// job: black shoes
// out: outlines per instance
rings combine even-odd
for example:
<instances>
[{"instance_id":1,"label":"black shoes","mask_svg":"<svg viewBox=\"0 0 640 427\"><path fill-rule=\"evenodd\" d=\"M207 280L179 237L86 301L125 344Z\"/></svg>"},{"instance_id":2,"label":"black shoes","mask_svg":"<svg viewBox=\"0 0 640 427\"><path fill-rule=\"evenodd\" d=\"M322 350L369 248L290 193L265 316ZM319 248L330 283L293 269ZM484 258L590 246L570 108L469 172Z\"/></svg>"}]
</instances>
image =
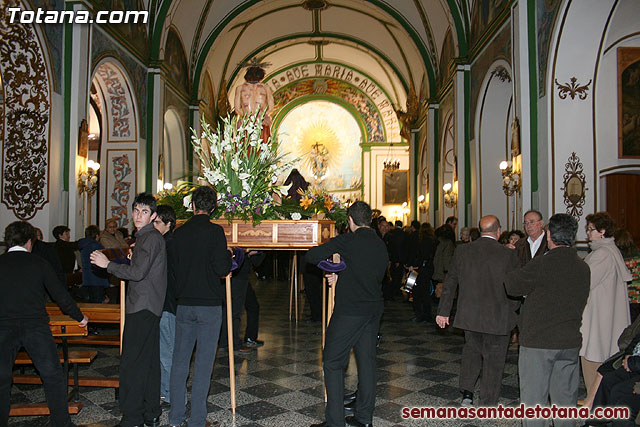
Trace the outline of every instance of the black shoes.
<instances>
[{"instance_id":1,"label":"black shoes","mask_svg":"<svg viewBox=\"0 0 640 427\"><path fill-rule=\"evenodd\" d=\"M258 340L254 340L248 337L244 343L244 346L250 348L255 348L264 346L264 341Z\"/></svg>"},{"instance_id":2,"label":"black shoes","mask_svg":"<svg viewBox=\"0 0 640 427\"><path fill-rule=\"evenodd\" d=\"M465 390L462 390L463 398L462 396L461 405L463 407L469 407L473 406L473 393L469 391Z\"/></svg>"},{"instance_id":3,"label":"black shoes","mask_svg":"<svg viewBox=\"0 0 640 427\"><path fill-rule=\"evenodd\" d=\"M328 425L326 421L321 422L323 423L312 424L310 427L327 427Z\"/></svg>"},{"instance_id":4,"label":"black shoes","mask_svg":"<svg viewBox=\"0 0 640 427\"><path fill-rule=\"evenodd\" d=\"M362 423L358 421L355 417L356 416L347 416L345 419L346 424L351 426L360 427L373 427L373 423Z\"/></svg>"}]
</instances>

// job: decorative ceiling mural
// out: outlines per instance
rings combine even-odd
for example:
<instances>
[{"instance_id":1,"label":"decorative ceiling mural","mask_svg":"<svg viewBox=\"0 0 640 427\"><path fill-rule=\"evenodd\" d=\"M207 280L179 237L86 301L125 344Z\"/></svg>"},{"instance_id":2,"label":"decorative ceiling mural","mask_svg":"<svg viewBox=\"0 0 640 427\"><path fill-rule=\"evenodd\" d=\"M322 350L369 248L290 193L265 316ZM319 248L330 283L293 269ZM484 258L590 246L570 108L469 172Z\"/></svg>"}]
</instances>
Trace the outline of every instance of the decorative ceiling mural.
<instances>
[{"instance_id":1,"label":"decorative ceiling mural","mask_svg":"<svg viewBox=\"0 0 640 427\"><path fill-rule=\"evenodd\" d=\"M361 149L362 131L354 116L344 108L334 103L326 101L311 101L296 107L288 112L278 127L277 134L283 148L288 159L295 158L299 159L296 166L308 182L317 184L330 191L351 189L357 187L361 180Z\"/></svg>"}]
</instances>

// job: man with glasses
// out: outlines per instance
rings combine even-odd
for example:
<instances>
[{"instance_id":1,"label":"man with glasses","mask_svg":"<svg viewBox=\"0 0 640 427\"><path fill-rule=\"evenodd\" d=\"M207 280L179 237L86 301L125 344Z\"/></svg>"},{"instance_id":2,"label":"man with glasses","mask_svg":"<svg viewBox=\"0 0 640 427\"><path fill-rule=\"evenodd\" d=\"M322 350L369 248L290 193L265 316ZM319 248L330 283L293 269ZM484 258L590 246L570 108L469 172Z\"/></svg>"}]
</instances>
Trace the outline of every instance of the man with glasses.
<instances>
[{"instance_id":1,"label":"man with glasses","mask_svg":"<svg viewBox=\"0 0 640 427\"><path fill-rule=\"evenodd\" d=\"M511 245L511 249L515 248L521 267L525 265L535 257L540 256L548 251L547 241L544 234L544 222L542 214L536 210L528 210L524 216L524 228L527 235L527 239L521 239L516 242L515 246Z\"/></svg>"}]
</instances>

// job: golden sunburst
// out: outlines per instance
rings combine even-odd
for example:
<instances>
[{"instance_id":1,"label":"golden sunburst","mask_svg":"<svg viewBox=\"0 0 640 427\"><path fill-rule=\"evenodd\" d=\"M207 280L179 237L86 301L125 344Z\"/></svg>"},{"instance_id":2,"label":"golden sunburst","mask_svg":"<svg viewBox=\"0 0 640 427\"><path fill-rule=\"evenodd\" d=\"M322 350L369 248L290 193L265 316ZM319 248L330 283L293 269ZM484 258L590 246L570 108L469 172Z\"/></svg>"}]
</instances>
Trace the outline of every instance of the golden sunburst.
<instances>
[{"instance_id":1,"label":"golden sunburst","mask_svg":"<svg viewBox=\"0 0 640 427\"><path fill-rule=\"evenodd\" d=\"M293 139L294 140L295 154L301 159L301 163L304 169L308 170L317 179L321 179L325 177L330 169L338 166L344 154L343 145L332 126L327 120L322 119L313 121L306 126L299 127Z\"/></svg>"}]
</instances>

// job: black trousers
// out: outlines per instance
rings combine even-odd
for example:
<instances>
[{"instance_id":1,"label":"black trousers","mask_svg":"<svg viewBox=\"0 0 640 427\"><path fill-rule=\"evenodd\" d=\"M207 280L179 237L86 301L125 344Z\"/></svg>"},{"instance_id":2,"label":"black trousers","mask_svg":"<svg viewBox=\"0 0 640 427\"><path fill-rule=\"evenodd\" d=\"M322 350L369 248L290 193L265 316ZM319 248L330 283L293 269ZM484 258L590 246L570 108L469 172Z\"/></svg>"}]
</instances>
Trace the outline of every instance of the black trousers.
<instances>
[{"instance_id":1,"label":"black trousers","mask_svg":"<svg viewBox=\"0 0 640 427\"><path fill-rule=\"evenodd\" d=\"M126 314L120 366L120 391L119 404L122 415L121 427L129 427L139 425L161 415L160 400L160 365L159 342L159 324L160 318L146 309L132 314Z\"/></svg>"},{"instance_id":2,"label":"black trousers","mask_svg":"<svg viewBox=\"0 0 640 427\"><path fill-rule=\"evenodd\" d=\"M327 402L325 414L328 426L335 427L341 427L345 425L345 418L343 402L344 394L344 371L348 363L350 351L354 349L357 363L358 377L358 395L354 414L357 420L366 424L372 422L375 401L377 377L376 366L376 352L377 334L382 314L363 316L350 316L334 314L326 331L326 339L323 354L323 367L327 398Z\"/></svg>"},{"instance_id":3,"label":"black trousers","mask_svg":"<svg viewBox=\"0 0 640 427\"><path fill-rule=\"evenodd\" d=\"M58 356L57 348L46 320L26 320L9 323L0 322L0 383L0 426L7 426L10 408L10 394L12 382L12 370L15 358L20 347L24 346L40 375L42 379L46 398L50 413L50 425L54 427L66 427L72 425L68 410L66 383Z\"/></svg>"},{"instance_id":4,"label":"black trousers","mask_svg":"<svg viewBox=\"0 0 640 427\"><path fill-rule=\"evenodd\" d=\"M232 278L231 290L232 302L233 339L234 349L239 349L242 344L239 337L239 331L241 323L242 314L245 304L247 293L247 289L250 285L248 279L241 279L237 278ZM223 314L220 338L220 346L225 348L228 344L227 331L227 316ZM226 303L223 307L224 312L226 309Z\"/></svg>"},{"instance_id":5,"label":"black trousers","mask_svg":"<svg viewBox=\"0 0 640 427\"><path fill-rule=\"evenodd\" d=\"M633 394L634 384L640 380L640 374L632 372L628 372L621 367L613 371L604 374L601 382L594 399L593 407L622 406L630 408L630 417L626 420L612 420L613 426L633 426L636 417L640 409L640 396Z\"/></svg>"},{"instance_id":6,"label":"black trousers","mask_svg":"<svg viewBox=\"0 0 640 427\"><path fill-rule=\"evenodd\" d=\"M246 309L247 317L247 322L244 340L245 342L248 338L256 341L258 336L259 322L259 313L260 307L255 293L250 283L249 282L246 292L246 296L244 304L244 308Z\"/></svg>"},{"instance_id":7,"label":"black trousers","mask_svg":"<svg viewBox=\"0 0 640 427\"><path fill-rule=\"evenodd\" d=\"M479 403L484 406L492 406L497 404L500 393L502 379L510 335L495 335L465 330L465 344L463 348L460 372L460 389L473 392L478 378L482 370L482 377L480 383L480 396Z\"/></svg>"},{"instance_id":8,"label":"black trousers","mask_svg":"<svg viewBox=\"0 0 640 427\"><path fill-rule=\"evenodd\" d=\"M416 317L433 323L433 321L431 306L430 284L423 281L418 278L418 279L412 291L413 297L413 309Z\"/></svg>"},{"instance_id":9,"label":"black trousers","mask_svg":"<svg viewBox=\"0 0 640 427\"><path fill-rule=\"evenodd\" d=\"M304 272L304 283L305 291L310 307L310 311L312 320L319 321L322 319L322 289L323 271L316 266L306 262Z\"/></svg>"}]
</instances>

